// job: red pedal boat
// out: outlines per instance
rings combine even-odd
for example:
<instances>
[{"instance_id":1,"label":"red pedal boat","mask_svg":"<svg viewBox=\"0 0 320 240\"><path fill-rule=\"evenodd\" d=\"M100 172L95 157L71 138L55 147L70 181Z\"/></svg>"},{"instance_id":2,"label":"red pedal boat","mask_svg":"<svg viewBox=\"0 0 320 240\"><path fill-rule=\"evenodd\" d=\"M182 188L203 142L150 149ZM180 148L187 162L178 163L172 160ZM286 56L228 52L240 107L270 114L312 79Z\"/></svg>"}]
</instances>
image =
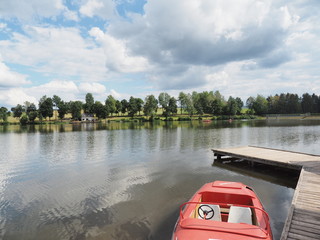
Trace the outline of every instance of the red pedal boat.
<instances>
[{"instance_id":1,"label":"red pedal boat","mask_svg":"<svg viewBox=\"0 0 320 240\"><path fill-rule=\"evenodd\" d=\"M180 206L180 215L173 232L172 240L259 240L272 240L273 238L269 218L255 192L249 187L241 183L235 182L216 181L211 183L207 183L197 191L190 201L185 203Z\"/></svg>"}]
</instances>

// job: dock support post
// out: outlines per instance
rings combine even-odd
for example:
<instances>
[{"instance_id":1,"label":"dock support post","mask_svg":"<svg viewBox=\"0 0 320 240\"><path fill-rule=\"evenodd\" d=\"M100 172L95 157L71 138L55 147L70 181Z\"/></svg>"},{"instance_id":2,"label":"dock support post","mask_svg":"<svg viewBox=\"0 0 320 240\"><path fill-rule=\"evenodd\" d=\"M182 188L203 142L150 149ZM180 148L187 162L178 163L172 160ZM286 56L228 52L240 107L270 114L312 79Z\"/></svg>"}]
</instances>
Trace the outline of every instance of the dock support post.
<instances>
[{"instance_id":1,"label":"dock support post","mask_svg":"<svg viewBox=\"0 0 320 240\"><path fill-rule=\"evenodd\" d=\"M222 156L218 154L216 154L217 158L217 160L221 161L221 158Z\"/></svg>"}]
</instances>

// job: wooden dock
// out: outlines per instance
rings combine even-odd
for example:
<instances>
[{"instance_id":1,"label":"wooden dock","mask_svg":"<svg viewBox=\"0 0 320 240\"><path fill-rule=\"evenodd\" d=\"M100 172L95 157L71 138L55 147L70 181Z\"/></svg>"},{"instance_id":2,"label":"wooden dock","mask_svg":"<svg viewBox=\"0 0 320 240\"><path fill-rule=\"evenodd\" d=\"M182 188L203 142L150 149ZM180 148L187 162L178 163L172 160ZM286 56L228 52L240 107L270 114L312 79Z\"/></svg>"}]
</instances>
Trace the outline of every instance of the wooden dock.
<instances>
[{"instance_id":1,"label":"wooden dock","mask_svg":"<svg viewBox=\"0 0 320 240\"><path fill-rule=\"evenodd\" d=\"M300 175L285 225L281 236L281 240L320 240L320 156L316 155L306 154L266 148L247 146L249 147L243 147L223 149L212 149L217 160L218 159L232 160L235 159L242 159L254 162L294 169L301 171Z\"/></svg>"}]
</instances>

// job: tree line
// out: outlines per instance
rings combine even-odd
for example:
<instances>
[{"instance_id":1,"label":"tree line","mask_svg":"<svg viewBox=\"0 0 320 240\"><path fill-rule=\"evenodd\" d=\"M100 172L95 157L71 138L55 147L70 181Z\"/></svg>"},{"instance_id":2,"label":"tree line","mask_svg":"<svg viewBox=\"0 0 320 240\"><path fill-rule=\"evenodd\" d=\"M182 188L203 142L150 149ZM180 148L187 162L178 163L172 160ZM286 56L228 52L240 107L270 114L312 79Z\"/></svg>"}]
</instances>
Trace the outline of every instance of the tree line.
<instances>
[{"instance_id":1,"label":"tree line","mask_svg":"<svg viewBox=\"0 0 320 240\"><path fill-rule=\"evenodd\" d=\"M280 95L278 94L266 98L261 95L257 95L257 97L249 97L246 102L246 104L251 113L258 115L273 114L289 114L316 113L320 113L320 96L313 94L304 93L300 98L297 94L287 93L288 94L281 93Z\"/></svg>"},{"instance_id":2,"label":"tree line","mask_svg":"<svg viewBox=\"0 0 320 240\"><path fill-rule=\"evenodd\" d=\"M55 94L52 98L45 95L39 100L38 107L33 103L27 102L11 108L12 116L16 118L20 118L20 122L25 123L33 123L37 117L41 121L44 119L53 117L53 111L57 110L59 119L64 119L66 114L70 113L74 120L81 119L82 112L89 114L94 115L99 119L105 119L108 117L126 113L130 117L143 113L146 117L154 118L157 114L158 107L162 108L162 115L167 118L178 113L178 102L181 110L180 114L186 114L190 116L207 114L220 116L221 115L233 116L242 114L242 110L244 106L243 101L238 97L235 98L231 96L226 100L224 96L218 91L204 91L199 93L195 91L191 93L180 92L177 99L164 92L160 93L158 97L151 95L146 96L144 100L131 96L129 100L117 100L110 94L104 102L96 101L91 93L87 93L85 97L85 102L79 101L65 101ZM286 93L288 94L280 93L266 98L260 94L255 97L249 97L246 102L247 113L255 115L276 114L313 113L320 113L320 97L315 94L304 93L301 98L296 94ZM0 118L5 122L11 113L5 107L0 107Z\"/></svg>"}]
</instances>

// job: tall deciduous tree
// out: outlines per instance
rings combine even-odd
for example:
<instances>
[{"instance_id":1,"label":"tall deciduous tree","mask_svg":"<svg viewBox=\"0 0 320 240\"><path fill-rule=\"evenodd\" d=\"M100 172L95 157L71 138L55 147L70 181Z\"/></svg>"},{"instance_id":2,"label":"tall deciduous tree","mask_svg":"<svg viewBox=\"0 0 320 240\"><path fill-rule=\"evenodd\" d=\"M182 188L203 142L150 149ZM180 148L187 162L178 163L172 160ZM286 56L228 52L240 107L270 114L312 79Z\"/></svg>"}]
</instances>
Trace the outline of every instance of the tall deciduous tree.
<instances>
[{"instance_id":1,"label":"tall deciduous tree","mask_svg":"<svg viewBox=\"0 0 320 240\"><path fill-rule=\"evenodd\" d=\"M135 98L137 109L140 116L140 112L142 111L144 102L143 101L141 98Z\"/></svg>"},{"instance_id":2,"label":"tall deciduous tree","mask_svg":"<svg viewBox=\"0 0 320 240\"><path fill-rule=\"evenodd\" d=\"M69 108L69 104L65 102L62 100L61 100L58 105L57 108L58 106L58 114L60 119L63 119L70 109Z\"/></svg>"},{"instance_id":3,"label":"tall deciduous tree","mask_svg":"<svg viewBox=\"0 0 320 240\"><path fill-rule=\"evenodd\" d=\"M17 105L16 107L11 108L11 110L13 113L13 117L18 118L20 118L22 114L24 111L24 109L22 105L18 104Z\"/></svg>"},{"instance_id":4,"label":"tall deciduous tree","mask_svg":"<svg viewBox=\"0 0 320 240\"><path fill-rule=\"evenodd\" d=\"M170 114L176 114L177 112L177 100L173 97L172 96L169 100L168 111Z\"/></svg>"},{"instance_id":5,"label":"tall deciduous tree","mask_svg":"<svg viewBox=\"0 0 320 240\"><path fill-rule=\"evenodd\" d=\"M240 99L242 98L237 97L235 100L237 104L237 110L236 114L240 115L241 113L241 109L242 111L243 105L244 105L242 100Z\"/></svg>"},{"instance_id":6,"label":"tall deciduous tree","mask_svg":"<svg viewBox=\"0 0 320 240\"><path fill-rule=\"evenodd\" d=\"M182 115L184 109L186 112L187 105L187 94L183 93L185 92L180 92L179 95L178 99L180 103L181 113Z\"/></svg>"},{"instance_id":7,"label":"tall deciduous tree","mask_svg":"<svg viewBox=\"0 0 320 240\"><path fill-rule=\"evenodd\" d=\"M56 95L53 95L52 102L53 100L53 105L55 108L59 108L58 107L61 102L62 101L60 97Z\"/></svg>"},{"instance_id":8,"label":"tall deciduous tree","mask_svg":"<svg viewBox=\"0 0 320 240\"><path fill-rule=\"evenodd\" d=\"M94 112L99 119L105 119L108 115L108 113L105 104L104 106L101 102L97 101L96 101L94 105Z\"/></svg>"},{"instance_id":9,"label":"tall deciduous tree","mask_svg":"<svg viewBox=\"0 0 320 240\"><path fill-rule=\"evenodd\" d=\"M135 98L131 96L128 103L128 114L130 117L134 117L134 116L138 111L138 107L137 102Z\"/></svg>"},{"instance_id":10,"label":"tall deciduous tree","mask_svg":"<svg viewBox=\"0 0 320 240\"><path fill-rule=\"evenodd\" d=\"M28 115L30 112L34 112L37 111L36 105L34 103L26 102L25 103L25 111Z\"/></svg>"},{"instance_id":11,"label":"tall deciduous tree","mask_svg":"<svg viewBox=\"0 0 320 240\"><path fill-rule=\"evenodd\" d=\"M236 100L235 98L234 100L234 98L230 96L227 102L227 104L225 108L226 108L225 110L225 114L230 115L236 115L236 114L238 111L238 104Z\"/></svg>"},{"instance_id":12,"label":"tall deciduous tree","mask_svg":"<svg viewBox=\"0 0 320 240\"><path fill-rule=\"evenodd\" d=\"M7 122L7 119L10 113L9 113L7 108L5 107L1 107L0 110L0 119L1 119L5 122Z\"/></svg>"},{"instance_id":13,"label":"tall deciduous tree","mask_svg":"<svg viewBox=\"0 0 320 240\"><path fill-rule=\"evenodd\" d=\"M81 112L83 104L81 101L72 101L69 103L70 107L70 113L72 114L72 118L75 120L80 120L81 118Z\"/></svg>"},{"instance_id":14,"label":"tall deciduous tree","mask_svg":"<svg viewBox=\"0 0 320 240\"><path fill-rule=\"evenodd\" d=\"M268 101L261 95L257 95L257 97L256 98L250 97L246 100L247 106L251 111L252 112L258 115L262 115L268 113Z\"/></svg>"},{"instance_id":15,"label":"tall deciduous tree","mask_svg":"<svg viewBox=\"0 0 320 240\"><path fill-rule=\"evenodd\" d=\"M109 95L106 100L105 103L106 108L108 113L112 114L111 115L116 112L116 102L115 98L111 95Z\"/></svg>"},{"instance_id":16,"label":"tall deciduous tree","mask_svg":"<svg viewBox=\"0 0 320 240\"><path fill-rule=\"evenodd\" d=\"M121 100L121 110L122 114L125 114L128 110L128 106L129 104L127 100L126 99L122 99L124 100Z\"/></svg>"},{"instance_id":17,"label":"tall deciduous tree","mask_svg":"<svg viewBox=\"0 0 320 240\"><path fill-rule=\"evenodd\" d=\"M89 114L93 114L94 112L93 105L94 107L94 98L92 94L93 93L87 93L85 99L85 104L83 106L84 112Z\"/></svg>"},{"instance_id":18,"label":"tall deciduous tree","mask_svg":"<svg viewBox=\"0 0 320 240\"><path fill-rule=\"evenodd\" d=\"M38 115L38 112L36 111L32 111L28 113L28 118L30 123L34 123L34 122Z\"/></svg>"},{"instance_id":19,"label":"tall deciduous tree","mask_svg":"<svg viewBox=\"0 0 320 240\"><path fill-rule=\"evenodd\" d=\"M116 105L116 109L115 113L119 115L121 111L122 107L122 103L118 100L116 100L115 107Z\"/></svg>"},{"instance_id":20,"label":"tall deciduous tree","mask_svg":"<svg viewBox=\"0 0 320 240\"><path fill-rule=\"evenodd\" d=\"M163 109L163 114L167 116L169 114L168 111L168 107L170 99L171 98L169 94L164 92L160 93L158 97L159 103Z\"/></svg>"},{"instance_id":21,"label":"tall deciduous tree","mask_svg":"<svg viewBox=\"0 0 320 240\"><path fill-rule=\"evenodd\" d=\"M200 95L195 91L193 91L192 94L192 99L195 110L197 114L202 115L204 112L203 107L201 103Z\"/></svg>"},{"instance_id":22,"label":"tall deciduous tree","mask_svg":"<svg viewBox=\"0 0 320 240\"><path fill-rule=\"evenodd\" d=\"M42 117L46 118L49 117L49 120L53 115L53 103L52 99L45 96L44 96L40 99L39 104L39 113Z\"/></svg>"},{"instance_id":23,"label":"tall deciduous tree","mask_svg":"<svg viewBox=\"0 0 320 240\"><path fill-rule=\"evenodd\" d=\"M158 100L153 96L155 95L148 95L145 99L145 103L143 109L145 115L148 116L152 117L155 116L156 113L158 108Z\"/></svg>"}]
</instances>

